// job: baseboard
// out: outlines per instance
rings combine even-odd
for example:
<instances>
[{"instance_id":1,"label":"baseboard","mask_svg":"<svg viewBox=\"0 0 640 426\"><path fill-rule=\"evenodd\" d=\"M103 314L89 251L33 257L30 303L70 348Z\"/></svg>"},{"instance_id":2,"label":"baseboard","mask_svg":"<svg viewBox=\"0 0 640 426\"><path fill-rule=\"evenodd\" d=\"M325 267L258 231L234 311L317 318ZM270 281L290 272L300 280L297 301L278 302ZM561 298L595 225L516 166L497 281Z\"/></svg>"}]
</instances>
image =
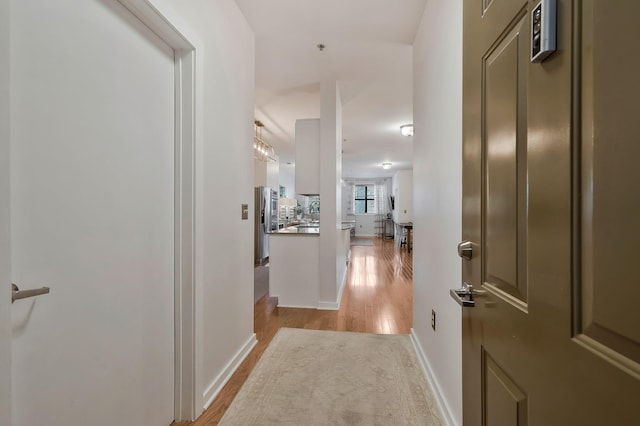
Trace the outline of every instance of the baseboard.
<instances>
[{"instance_id":1,"label":"baseboard","mask_svg":"<svg viewBox=\"0 0 640 426\"><path fill-rule=\"evenodd\" d=\"M340 305L344 287L346 282L347 272L345 267L345 272L342 280L341 285L338 291L338 298L336 302L327 302L319 301L317 309L320 310L339 310Z\"/></svg>"},{"instance_id":2,"label":"baseboard","mask_svg":"<svg viewBox=\"0 0 640 426\"><path fill-rule=\"evenodd\" d=\"M436 403L440 412L442 419L447 426L458 426L455 422L451 409L447 403L446 399L445 399L441 388L433 373L433 371L425 354L421 346L413 328L411 328L410 337L420 364L430 387L435 397Z\"/></svg>"},{"instance_id":3,"label":"baseboard","mask_svg":"<svg viewBox=\"0 0 640 426\"><path fill-rule=\"evenodd\" d=\"M206 389L203 394L203 399L205 402L203 410L207 409L240 365L248 355L257 343L256 333L253 333L245 343L238 351L221 372L211 383Z\"/></svg>"},{"instance_id":4,"label":"baseboard","mask_svg":"<svg viewBox=\"0 0 640 426\"><path fill-rule=\"evenodd\" d=\"M299 305L283 304L278 303L277 306L277 307L282 308L289 308L308 309L316 309L316 307L314 306Z\"/></svg>"},{"instance_id":5,"label":"baseboard","mask_svg":"<svg viewBox=\"0 0 640 426\"><path fill-rule=\"evenodd\" d=\"M317 308L315 309L320 310L338 310L339 308L339 303L335 302L319 302Z\"/></svg>"}]
</instances>

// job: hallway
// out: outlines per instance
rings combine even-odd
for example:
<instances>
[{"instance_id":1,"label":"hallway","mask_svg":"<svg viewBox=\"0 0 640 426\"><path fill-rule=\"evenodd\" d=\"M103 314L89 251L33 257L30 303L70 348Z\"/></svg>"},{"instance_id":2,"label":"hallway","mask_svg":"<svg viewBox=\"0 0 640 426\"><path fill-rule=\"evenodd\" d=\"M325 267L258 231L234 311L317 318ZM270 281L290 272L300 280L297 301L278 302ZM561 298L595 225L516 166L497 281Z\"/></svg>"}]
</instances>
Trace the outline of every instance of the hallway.
<instances>
[{"instance_id":1,"label":"hallway","mask_svg":"<svg viewBox=\"0 0 640 426\"><path fill-rule=\"evenodd\" d=\"M385 334L409 334L412 324L412 297L413 271L411 254L404 249L398 250L392 241L375 238L373 246L351 246L351 262L347 270L347 278L339 311L325 311L310 309L276 308L277 299L266 296L256 302L254 310L254 328L259 343L244 361L211 405L193 425L198 426L208 426L217 424L273 337L279 328L283 327Z\"/></svg>"}]
</instances>

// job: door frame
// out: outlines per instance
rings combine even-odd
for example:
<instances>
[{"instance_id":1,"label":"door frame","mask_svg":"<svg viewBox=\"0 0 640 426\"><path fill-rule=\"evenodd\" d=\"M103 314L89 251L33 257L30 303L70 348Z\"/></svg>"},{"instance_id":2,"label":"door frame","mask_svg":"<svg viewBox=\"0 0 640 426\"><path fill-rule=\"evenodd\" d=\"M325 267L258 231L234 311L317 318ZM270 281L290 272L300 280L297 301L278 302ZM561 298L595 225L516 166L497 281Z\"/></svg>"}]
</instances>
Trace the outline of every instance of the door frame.
<instances>
[{"instance_id":1,"label":"door frame","mask_svg":"<svg viewBox=\"0 0 640 426\"><path fill-rule=\"evenodd\" d=\"M160 9L149 0L117 0L174 50L175 124L175 142L174 227L174 348L175 352L174 383L174 421L195 420L197 399L196 392L196 324L201 311L196 305L196 239L195 235L196 217L196 194L197 182L196 167L197 135L202 133L197 131L196 123L202 120L196 120L197 110L201 111L196 102L195 90L197 80L202 76L201 72L196 73L196 51L200 44L194 36L186 32L186 26L173 11Z\"/></svg>"},{"instance_id":2,"label":"door frame","mask_svg":"<svg viewBox=\"0 0 640 426\"><path fill-rule=\"evenodd\" d=\"M11 291L10 244L10 170L9 166L10 150L10 65L9 57L10 53L10 10L11 0L0 0L0 58L7 59L0 61L0 281L2 290L0 292L0 424L11 425L11 356L12 352L11 341L11 310L10 295Z\"/></svg>"}]
</instances>

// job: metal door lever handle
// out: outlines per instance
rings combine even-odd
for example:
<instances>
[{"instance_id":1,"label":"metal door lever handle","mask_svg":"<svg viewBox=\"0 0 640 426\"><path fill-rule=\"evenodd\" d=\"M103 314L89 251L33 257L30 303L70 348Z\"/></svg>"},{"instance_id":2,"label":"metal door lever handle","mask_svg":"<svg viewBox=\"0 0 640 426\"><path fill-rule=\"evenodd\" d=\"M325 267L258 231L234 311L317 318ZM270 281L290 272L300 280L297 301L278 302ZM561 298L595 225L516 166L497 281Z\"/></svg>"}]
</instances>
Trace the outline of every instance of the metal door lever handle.
<instances>
[{"instance_id":1,"label":"metal door lever handle","mask_svg":"<svg viewBox=\"0 0 640 426\"><path fill-rule=\"evenodd\" d=\"M458 304L464 308L473 308L477 303L473 300L473 296L478 296L482 297L488 291L484 290L477 290L470 284L462 283L462 287L458 288L453 288L448 292L451 296Z\"/></svg>"},{"instance_id":2,"label":"metal door lever handle","mask_svg":"<svg viewBox=\"0 0 640 426\"><path fill-rule=\"evenodd\" d=\"M472 285L465 282L461 288L457 289L451 289L450 292L451 297L462 307L475 307L475 302L473 299L474 294L481 294L485 292L483 291L474 290Z\"/></svg>"},{"instance_id":3,"label":"metal door lever handle","mask_svg":"<svg viewBox=\"0 0 640 426\"><path fill-rule=\"evenodd\" d=\"M459 290L455 289L451 289L450 294L452 297L460 306L465 307L474 307L475 305L475 301L471 299L470 300L471 295L470 293L460 292Z\"/></svg>"},{"instance_id":4,"label":"metal door lever handle","mask_svg":"<svg viewBox=\"0 0 640 426\"><path fill-rule=\"evenodd\" d=\"M51 291L49 287L44 287L36 289L24 290L21 291L16 284L12 284L12 304L15 300L27 298L39 295L47 294Z\"/></svg>"}]
</instances>

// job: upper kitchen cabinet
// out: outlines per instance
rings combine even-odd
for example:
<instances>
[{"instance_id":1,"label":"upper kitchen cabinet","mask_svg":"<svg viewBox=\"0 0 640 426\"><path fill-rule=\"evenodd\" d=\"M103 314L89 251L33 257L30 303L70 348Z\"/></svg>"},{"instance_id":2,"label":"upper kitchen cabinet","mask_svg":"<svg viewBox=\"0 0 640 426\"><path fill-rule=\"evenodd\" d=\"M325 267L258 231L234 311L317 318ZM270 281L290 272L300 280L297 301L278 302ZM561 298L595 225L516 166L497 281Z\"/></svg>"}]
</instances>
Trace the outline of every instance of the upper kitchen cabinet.
<instances>
[{"instance_id":1,"label":"upper kitchen cabinet","mask_svg":"<svg viewBox=\"0 0 640 426\"><path fill-rule=\"evenodd\" d=\"M296 120L295 131L296 160L295 169L295 183L296 193L304 195L316 195L320 193L320 119L301 119Z\"/></svg>"}]
</instances>

